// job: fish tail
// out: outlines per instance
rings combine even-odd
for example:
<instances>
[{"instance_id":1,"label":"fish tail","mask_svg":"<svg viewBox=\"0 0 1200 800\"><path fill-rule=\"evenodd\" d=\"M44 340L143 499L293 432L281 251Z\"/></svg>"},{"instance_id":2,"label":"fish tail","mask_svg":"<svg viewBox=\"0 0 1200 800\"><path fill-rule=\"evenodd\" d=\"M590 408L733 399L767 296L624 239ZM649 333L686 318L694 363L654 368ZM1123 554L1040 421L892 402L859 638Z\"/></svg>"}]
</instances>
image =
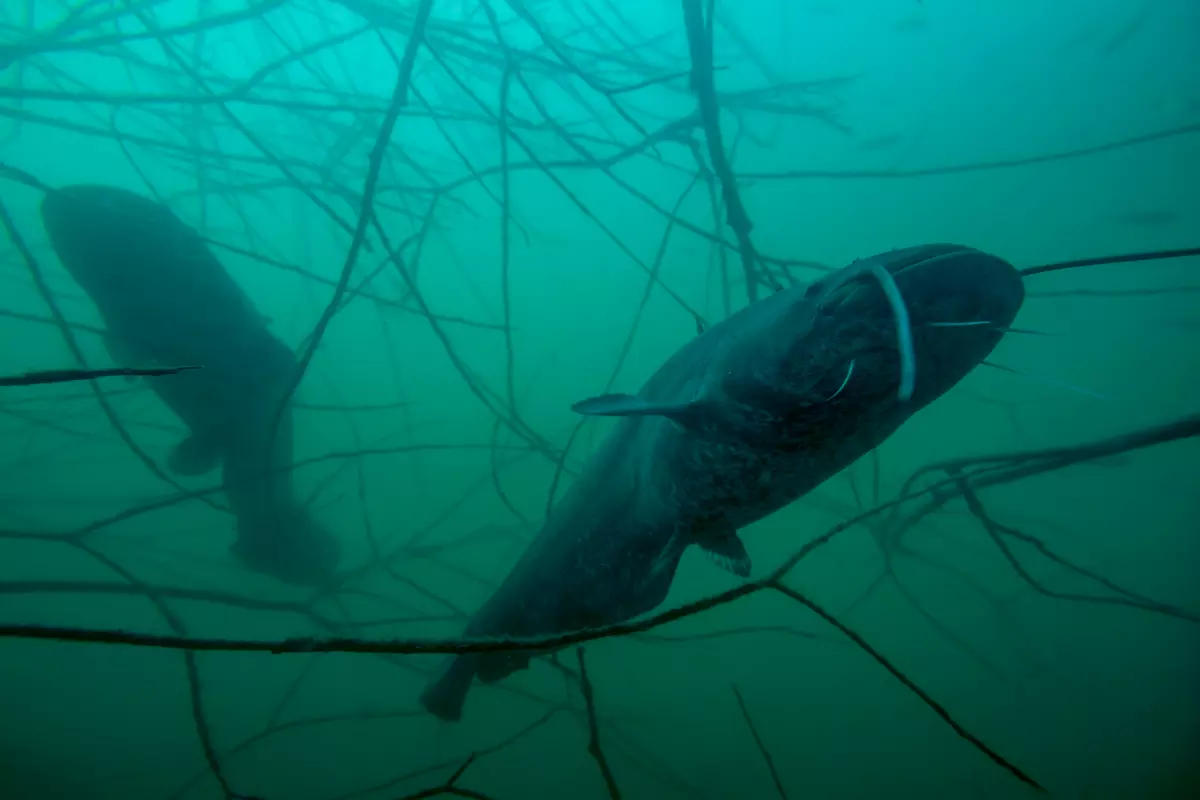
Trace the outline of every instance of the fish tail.
<instances>
[{"instance_id":1,"label":"fish tail","mask_svg":"<svg viewBox=\"0 0 1200 800\"><path fill-rule=\"evenodd\" d=\"M466 698L476 674L477 658L475 654L449 655L443 662L436 677L426 686L419 699L422 706L432 714L445 721L458 721L461 717Z\"/></svg>"}]
</instances>

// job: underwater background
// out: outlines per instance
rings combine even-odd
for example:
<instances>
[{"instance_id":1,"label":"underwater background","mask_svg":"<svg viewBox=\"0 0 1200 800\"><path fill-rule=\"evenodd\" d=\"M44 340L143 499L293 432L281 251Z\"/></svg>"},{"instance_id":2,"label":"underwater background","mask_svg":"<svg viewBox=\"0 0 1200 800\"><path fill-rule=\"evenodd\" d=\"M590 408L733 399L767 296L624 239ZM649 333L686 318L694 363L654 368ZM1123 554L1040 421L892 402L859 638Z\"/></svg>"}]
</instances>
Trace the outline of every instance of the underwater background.
<instances>
[{"instance_id":1,"label":"underwater background","mask_svg":"<svg viewBox=\"0 0 1200 800\"><path fill-rule=\"evenodd\" d=\"M312 359L295 394L295 484L314 516L342 542L344 579L321 593L249 571L230 556L231 516L158 479L128 444L161 463L186 430L141 377L0 388L0 798L395 798L444 795L483 798L1011 798L1036 792L973 745L854 639L779 592L762 591L641 632L587 642L587 682L572 649L472 694L461 723L438 722L416 700L442 655L348 652L363 642L452 641L538 531L567 441L567 467L582 466L613 422L572 414L572 403L609 391L632 393L698 330L771 291L888 249L941 241L973 246L1021 267L1117 254L1195 248L1200 232L1200 8L1194 0L846 0L243 0L4 1L0 14L0 375L112 366L95 306L57 261L38 212L47 187L105 183L160 200L203 237L280 339ZM1002 548L961 496L889 538L876 517L848 527L795 566L787 582L818 602L976 738L1059 798L1200 798L1200 450L1195 423L1155 443L1073 458L1087 447L1200 414L1200 263L1194 257L1105 264L1028 276L1023 310L990 361L904 425L877 452L742 534L760 578L831 527L898 496L916 470L951 459L1068 447L1063 464L978 490L989 518L1026 535ZM740 581L690 549L660 611L728 591ZM731 192L744 204L762 283L748 287L728 209ZM728 175L721 175L697 101L709 60ZM338 638L315 652L270 652L292 637ZM173 479L191 493L216 486L217 474ZM171 635L205 641L205 648L142 646ZM146 635L137 642L84 640L88 631ZM267 642L259 651L229 652L220 642ZM339 309L312 341L330 303Z\"/></svg>"}]
</instances>

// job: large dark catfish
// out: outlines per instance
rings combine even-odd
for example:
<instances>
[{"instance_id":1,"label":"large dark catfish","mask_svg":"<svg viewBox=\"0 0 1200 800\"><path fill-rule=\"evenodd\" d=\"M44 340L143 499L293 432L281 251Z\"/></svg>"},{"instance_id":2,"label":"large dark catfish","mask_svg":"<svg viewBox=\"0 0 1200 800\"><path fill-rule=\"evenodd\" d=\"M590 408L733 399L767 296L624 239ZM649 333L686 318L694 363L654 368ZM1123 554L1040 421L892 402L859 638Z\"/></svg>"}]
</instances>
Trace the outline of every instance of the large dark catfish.
<instances>
[{"instance_id":1,"label":"large dark catfish","mask_svg":"<svg viewBox=\"0 0 1200 800\"><path fill-rule=\"evenodd\" d=\"M225 494L237 522L237 537L230 549L247 567L291 583L318 584L332 575L341 554L338 539L315 523L297 501L287 468L292 461L293 435L291 414L284 413L273 450L268 452L271 420L288 390L297 365L293 352L270 332L266 321L199 236L163 205L123 189L96 185L75 185L47 193L41 207L43 222L60 261L91 299L105 321L107 347L115 362L125 366L186 365L203 368L151 380L152 389L189 429L191 435L174 448L168 463L180 475L201 475L222 464Z\"/></svg>"},{"instance_id":2,"label":"large dark catfish","mask_svg":"<svg viewBox=\"0 0 1200 800\"><path fill-rule=\"evenodd\" d=\"M576 404L576 412L623 417L558 504L506 580L466 626L466 637L536 637L616 623L649 611L665 599L684 549L695 544L737 575L749 575L751 562L737 531L800 498L880 444L908 418L955 385L990 353L1018 312L1025 296L1021 278L1011 264L963 246L937 244L893 251L862 260L811 285L788 288L747 307L701 334L671 357L635 396L608 395ZM529 652L452 655L420 698L425 708L442 719L458 719L473 678L492 683L529 664Z\"/></svg>"}]
</instances>

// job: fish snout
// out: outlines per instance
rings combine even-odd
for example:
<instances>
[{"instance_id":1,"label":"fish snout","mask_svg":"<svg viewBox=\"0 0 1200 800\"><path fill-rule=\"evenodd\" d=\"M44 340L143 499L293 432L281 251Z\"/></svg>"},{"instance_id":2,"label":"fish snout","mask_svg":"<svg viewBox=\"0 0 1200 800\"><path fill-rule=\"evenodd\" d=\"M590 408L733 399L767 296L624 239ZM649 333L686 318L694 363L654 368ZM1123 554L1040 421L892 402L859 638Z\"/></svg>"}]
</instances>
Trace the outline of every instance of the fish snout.
<instances>
[{"instance_id":1,"label":"fish snout","mask_svg":"<svg viewBox=\"0 0 1200 800\"><path fill-rule=\"evenodd\" d=\"M95 244L102 242L130 244L127 240L132 226L135 231L146 231L162 221L162 209L156 202L124 189L105 185L75 184L48 191L43 198L40 207L43 224L56 248L72 242Z\"/></svg>"},{"instance_id":2,"label":"fish snout","mask_svg":"<svg viewBox=\"0 0 1200 800\"><path fill-rule=\"evenodd\" d=\"M909 308L913 326L973 326L1000 330L1007 329L1015 318L1024 300L1024 286L1019 272L1013 265L993 255L966 246L938 244L909 249L910 255L893 273L902 295Z\"/></svg>"},{"instance_id":3,"label":"fish snout","mask_svg":"<svg viewBox=\"0 0 1200 800\"><path fill-rule=\"evenodd\" d=\"M828 324L816 343L805 340L805 351L819 353L806 361L806 373L825 376L812 392L824 399L841 398L842 405L855 396L872 403L878 397L893 396L922 405L946 391L986 357L1010 327L1025 297L1021 275L1010 263L980 250L960 245L939 243L894 250L852 263L839 278L835 276L818 300Z\"/></svg>"},{"instance_id":4,"label":"fish snout","mask_svg":"<svg viewBox=\"0 0 1200 800\"><path fill-rule=\"evenodd\" d=\"M92 187L84 185L75 185L52 190L44 195L40 208L43 220L48 227L58 228L82 224L97 217L96 212L108 206L103 201L103 194L98 193L100 187Z\"/></svg>"},{"instance_id":5,"label":"fish snout","mask_svg":"<svg viewBox=\"0 0 1200 800\"><path fill-rule=\"evenodd\" d=\"M984 360L1009 330L1023 303L1025 290L1020 273L1009 263L993 255L967 247L942 249L927 258L916 260L895 273L896 282L909 309L920 402L928 402L951 388Z\"/></svg>"}]
</instances>

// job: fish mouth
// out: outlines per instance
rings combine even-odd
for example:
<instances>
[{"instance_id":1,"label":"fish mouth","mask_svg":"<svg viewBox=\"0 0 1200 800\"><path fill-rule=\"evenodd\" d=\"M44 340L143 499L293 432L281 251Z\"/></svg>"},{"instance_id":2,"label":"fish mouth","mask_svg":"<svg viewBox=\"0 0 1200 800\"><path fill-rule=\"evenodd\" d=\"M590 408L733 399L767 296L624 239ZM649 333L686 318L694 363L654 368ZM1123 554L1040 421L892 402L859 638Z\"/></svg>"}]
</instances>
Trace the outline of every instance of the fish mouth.
<instances>
[{"instance_id":1,"label":"fish mouth","mask_svg":"<svg viewBox=\"0 0 1200 800\"><path fill-rule=\"evenodd\" d=\"M70 251L73 243L84 232L102 229L105 225L103 218L109 214L109 203L102 187L94 187L83 185L74 185L47 192L40 205L40 213L44 228L56 250Z\"/></svg>"},{"instance_id":2,"label":"fish mouth","mask_svg":"<svg viewBox=\"0 0 1200 800\"><path fill-rule=\"evenodd\" d=\"M103 187L84 185L80 184L63 187L46 192L41 204L42 216L48 220L56 220L67 221L74 215L81 214L102 199L105 195Z\"/></svg>"}]
</instances>

